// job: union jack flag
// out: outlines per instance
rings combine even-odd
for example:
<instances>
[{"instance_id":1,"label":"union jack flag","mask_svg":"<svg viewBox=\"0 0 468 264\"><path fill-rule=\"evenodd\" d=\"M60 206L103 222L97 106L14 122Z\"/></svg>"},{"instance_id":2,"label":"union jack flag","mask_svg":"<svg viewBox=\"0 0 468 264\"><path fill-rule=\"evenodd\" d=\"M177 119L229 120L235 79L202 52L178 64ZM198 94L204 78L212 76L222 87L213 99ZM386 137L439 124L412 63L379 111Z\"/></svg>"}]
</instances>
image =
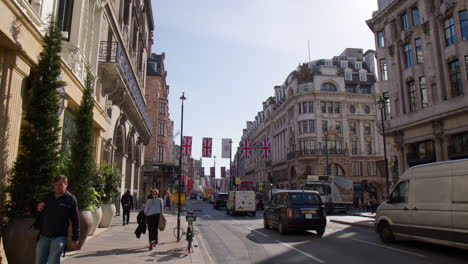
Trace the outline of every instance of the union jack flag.
<instances>
[{"instance_id":1,"label":"union jack flag","mask_svg":"<svg viewBox=\"0 0 468 264\"><path fill-rule=\"evenodd\" d=\"M261 153L261 157L265 159L270 159L271 157L271 144L268 138L264 137L261 141L261 148L260 146Z\"/></svg>"},{"instance_id":2,"label":"union jack flag","mask_svg":"<svg viewBox=\"0 0 468 264\"><path fill-rule=\"evenodd\" d=\"M205 177L205 168L204 167L200 167L200 177Z\"/></svg>"},{"instance_id":3,"label":"union jack flag","mask_svg":"<svg viewBox=\"0 0 468 264\"><path fill-rule=\"evenodd\" d=\"M186 157L190 157L191 156L192 144L192 137L190 136L185 136L183 137L182 150L182 156Z\"/></svg>"},{"instance_id":4,"label":"union jack flag","mask_svg":"<svg viewBox=\"0 0 468 264\"><path fill-rule=\"evenodd\" d=\"M212 155L212 138L203 138L202 145L202 157L211 157Z\"/></svg>"},{"instance_id":5,"label":"union jack flag","mask_svg":"<svg viewBox=\"0 0 468 264\"><path fill-rule=\"evenodd\" d=\"M241 153L241 158L246 159L250 159L252 154L252 147L250 147L250 143L249 139L246 138L241 141L241 149L240 147Z\"/></svg>"}]
</instances>

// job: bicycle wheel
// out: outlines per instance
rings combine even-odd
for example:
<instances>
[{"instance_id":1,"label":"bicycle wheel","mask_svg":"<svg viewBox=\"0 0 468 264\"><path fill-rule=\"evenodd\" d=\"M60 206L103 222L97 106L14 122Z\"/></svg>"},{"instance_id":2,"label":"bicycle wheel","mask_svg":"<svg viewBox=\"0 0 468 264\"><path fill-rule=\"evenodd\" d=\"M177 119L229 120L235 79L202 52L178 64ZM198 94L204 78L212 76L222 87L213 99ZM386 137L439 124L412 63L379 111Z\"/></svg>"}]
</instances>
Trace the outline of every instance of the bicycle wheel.
<instances>
[{"instance_id":1,"label":"bicycle wheel","mask_svg":"<svg viewBox=\"0 0 468 264\"><path fill-rule=\"evenodd\" d=\"M182 238L185 233L186 233L182 227L181 225L180 230L180 236L179 240ZM176 226L173 230L173 235L177 240L177 228Z\"/></svg>"}]
</instances>

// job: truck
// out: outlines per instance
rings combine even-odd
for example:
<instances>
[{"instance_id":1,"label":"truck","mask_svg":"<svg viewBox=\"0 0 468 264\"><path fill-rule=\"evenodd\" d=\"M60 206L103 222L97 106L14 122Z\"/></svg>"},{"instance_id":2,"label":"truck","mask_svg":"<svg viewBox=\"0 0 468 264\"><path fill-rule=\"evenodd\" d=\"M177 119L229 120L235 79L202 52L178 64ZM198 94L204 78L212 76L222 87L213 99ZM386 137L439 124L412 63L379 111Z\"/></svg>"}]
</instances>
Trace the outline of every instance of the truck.
<instances>
[{"instance_id":1,"label":"truck","mask_svg":"<svg viewBox=\"0 0 468 264\"><path fill-rule=\"evenodd\" d=\"M250 214L255 217L256 211L256 195L255 191L249 190L247 191L230 191L229 194L227 203L226 207L228 208L226 210L228 214L236 215L239 214Z\"/></svg>"},{"instance_id":2,"label":"truck","mask_svg":"<svg viewBox=\"0 0 468 264\"><path fill-rule=\"evenodd\" d=\"M308 175L307 178L307 182L303 185L303 190L311 190L316 191L321 195L322 202L326 207L327 214L338 211L346 211L353 203L353 181L351 180L336 176Z\"/></svg>"},{"instance_id":3,"label":"truck","mask_svg":"<svg viewBox=\"0 0 468 264\"><path fill-rule=\"evenodd\" d=\"M210 187L206 187L205 189L204 187L203 197L203 201L208 201L206 200L210 201L212 192L214 191L214 189Z\"/></svg>"}]
</instances>

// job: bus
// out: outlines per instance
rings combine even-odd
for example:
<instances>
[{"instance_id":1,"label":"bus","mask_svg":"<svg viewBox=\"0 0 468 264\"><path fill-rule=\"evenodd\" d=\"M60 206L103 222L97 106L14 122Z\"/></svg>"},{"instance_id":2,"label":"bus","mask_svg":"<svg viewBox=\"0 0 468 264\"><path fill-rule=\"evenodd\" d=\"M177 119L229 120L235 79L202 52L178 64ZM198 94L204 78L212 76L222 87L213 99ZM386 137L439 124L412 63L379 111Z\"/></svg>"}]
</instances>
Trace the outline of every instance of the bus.
<instances>
[{"instance_id":1,"label":"bus","mask_svg":"<svg viewBox=\"0 0 468 264\"><path fill-rule=\"evenodd\" d=\"M254 186L254 182L252 181L240 181L239 188L239 190L250 190L254 191L255 190Z\"/></svg>"}]
</instances>

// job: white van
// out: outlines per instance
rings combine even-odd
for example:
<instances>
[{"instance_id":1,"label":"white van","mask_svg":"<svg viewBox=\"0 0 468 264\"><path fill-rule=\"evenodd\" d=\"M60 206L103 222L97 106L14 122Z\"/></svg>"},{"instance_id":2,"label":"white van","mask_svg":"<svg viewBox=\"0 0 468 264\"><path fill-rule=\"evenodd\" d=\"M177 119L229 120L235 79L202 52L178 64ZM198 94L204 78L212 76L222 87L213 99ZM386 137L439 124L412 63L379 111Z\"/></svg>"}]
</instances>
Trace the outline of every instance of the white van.
<instances>
[{"instance_id":1,"label":"white van","mask_svg":"<svg viewBox=\"0 0 468 264\"><path fill-rule=\"evenodd\" d=\"M375 229L384 242L392 242L396 237L405 238L468 249L468 159L439 162L421 165L409 168L402 176L391 192L389 199L378 207L375 220Z\"/></svg>"},{"instance_id":2,"label":"white van","mask_svg":"<svg viewBox=\"0 0 468 264\"><path fill-rule=\"evenodd\" d=\"M250 213L254 217L256 213L256 195L255 191L249 191L230 191L227 203L227 213L233 215L241 213L244 214Z\"/></svg>"}]
</instances>

